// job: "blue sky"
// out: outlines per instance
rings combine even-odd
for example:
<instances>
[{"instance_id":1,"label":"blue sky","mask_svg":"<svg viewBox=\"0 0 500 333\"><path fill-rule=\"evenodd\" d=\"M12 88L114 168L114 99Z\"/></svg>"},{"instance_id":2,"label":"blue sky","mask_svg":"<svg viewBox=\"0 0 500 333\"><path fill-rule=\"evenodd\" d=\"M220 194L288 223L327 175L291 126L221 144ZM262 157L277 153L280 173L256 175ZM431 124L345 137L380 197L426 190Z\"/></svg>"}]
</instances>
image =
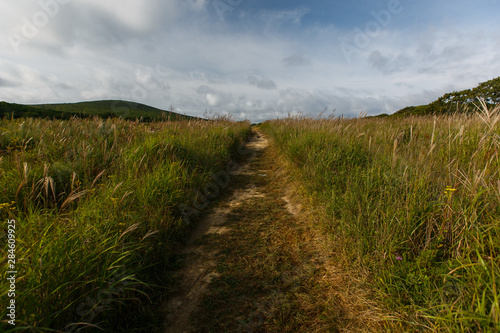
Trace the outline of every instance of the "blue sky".
<instances>
[{"instance_id":1,"label":"blue sky","mask_svg":"<svg viewBox=\"0 0 500 333\"><path fill-rule=\"evenodd\" d=\"M406 106L429 103L446 92L474 87L478 83L500 76L500 0L453 1L407 0L362 1L183 0L18 0L0 2L0 100L21 103L46 103L109 99L132 100L165 109L175 105L177 112L200 116L207 112L233 114L236 118L258 121L299 113L316 115L324 111L347 115L391 113Z\"/></svg>"}]
</instances>

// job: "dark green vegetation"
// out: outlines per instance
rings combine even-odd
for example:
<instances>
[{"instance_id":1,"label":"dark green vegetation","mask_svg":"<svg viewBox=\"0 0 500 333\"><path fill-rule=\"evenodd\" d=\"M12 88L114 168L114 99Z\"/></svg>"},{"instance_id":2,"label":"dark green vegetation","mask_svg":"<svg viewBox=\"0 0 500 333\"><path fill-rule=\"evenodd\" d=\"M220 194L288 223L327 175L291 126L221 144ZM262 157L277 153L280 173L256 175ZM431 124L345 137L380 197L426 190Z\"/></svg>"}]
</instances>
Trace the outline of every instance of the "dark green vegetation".
<instances>
[{"instance_id":1,"label":"dark green vegetation","mask_svg":"<svg viewBox=\"0 0 500 333\"><path fill-rule=\"evenodd\" d=\"M73 103L57 104L25 105L0 102L0 118L6 117L9 118L32 118L55 119L69 120L73 117L84 118L90 118L97 116L104 119L111 118L120 118L128 120L140 120L145 122L171 120L193 120L197 118L191 116L181 115L172 111L166 111L138 103L114 100L108 100L106 101L100 101Z\"/></svg>"},{"instance_id":2,"label":"dark green vegetation","mask_svg":"<svg viewBox=\"0 0 500 333\"><path fill-rule=\"evenodd\" d=\"M500 328L500 184L500 107L489 109L485 103L476 115L466 114L437 117L421 117L312 120L303 118L267 122L261 126L291 162L292 167L300 176L300 181L313 203L313 208L324 213L319 215L324 229L333 238L338 261L343 263L346 270L366 270L372 285L380 291L380 299L403 319L403 323L415 330L478 332L498 332Z\"/></svg>"},{"instance_id":3,"label":"dark green vegetation","mask_svg":"<svg viewBox=\"0 0 500 333\"><path fill-rule=\"evenodd\" d=\"M474 88L456 92L448 93L439 98L435 101L427 105L415 106L410 106L398 111L393 115L397 116L439 114L466 113L474 113L476 109L474 103L478 104L478 100L481 100L491 105L498 104L500 103L500 77L496 78L480 84Z\"/></svg>"},{"instance_id":4,"label":"dark green vegetation","mask_svg":"<svg viewBox=\"0 0 500 333\"><path fill-rule=\"evenodd\" d=\"M318 120L299 118L272 121L259 125L270 136L277 151L258 155L251 165L257 172L234 179L236 185L254 184L261 195L248 198L229 213L228 234L221 240L210 235L208 241L218 254L217 272L196 323L205 330L332 331L370 325L373 330L455 332L496 332L500 330L500 222L500 107L476 100L482 106L473 113L458 113L435 116L421 116ZM103 116L111 102L93 102L93 113L101 116L52 120L8 115L0 121L0 220L16 219L16 268L20 273L16 284L17 329L37 331L91 329L98 327L115 332L156 331L162 326L161 297L176 285L174 270L178 254L192 228L179 208L205 202L199 190L212 181L212 176L238 156L237 149L250 134L250 123L215 120L139 122ZM319 252L313 223L305 224L284 208L282 168L288 168L294 186L302 190L302 199L310 221L317 221L330 249ZM352 276L363 271L363 286L378 293L376 303L348 292L357 286L334 272L341 269ZM80 112L84 104L45 106L55 112ZM8 331L5 307L1 306L0 331ZM7 300L8 280L0 281L0 295ZM384 317L373 304L382 304L394 313ZM3 271L7 271L7 245L1 247ZM6 226L0 236L1 245L7 243ZM141 119L140 112L129 119Z\"/></svg>"},{"instance_id":5,"label":"dark green vegetation","mask_svg":"<svg viewBox=\"0 0 500 333\"><path fill-rule=\"evenodd\" d=\"M172 253L181 246L192 226L183 221L178 205L191 205L215 172L225 168L228 161L238 156L237 149L246 139L250 132L249 123L224 120L141 123L115 119L104 120L96 117L91 119L51 120L26 118L0 120L0 220L4 222L0 238L3 273L7 271L7 218L16 219L16 268L19 273L16 286L17 316L17 329L37 331L60 330L74 331L92 324L112 332L152 331L163 324L159 313L150 313L151 304L160 302L158 296L164 291L155 285L168 286L172 268L170 262ZM0 331L6 332L15 327L6 324L6 306L0 306ZM0 283L0 294L5 301L9 285L3 277Z\"/></svg>"}]
</instances>

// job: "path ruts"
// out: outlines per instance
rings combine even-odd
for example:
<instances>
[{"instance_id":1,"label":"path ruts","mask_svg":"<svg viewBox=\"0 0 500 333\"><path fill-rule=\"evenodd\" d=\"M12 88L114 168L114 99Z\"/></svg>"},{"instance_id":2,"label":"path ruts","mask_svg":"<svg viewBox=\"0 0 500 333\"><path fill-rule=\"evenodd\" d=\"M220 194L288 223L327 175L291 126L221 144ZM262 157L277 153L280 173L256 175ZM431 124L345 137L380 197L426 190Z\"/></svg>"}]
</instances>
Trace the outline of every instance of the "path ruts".
<instances>
[{"instance_id":1,"label":"path ruts","mask_svg":"<svg viewBox=\"0 0 500 333\"><path fill-rule=\"evenodd\" d=\"M327 241L301 213L301 204L295 204L292 188L276 152L262 133L257 131L247 147L255 152L254 156L231 181L226 198L217 203L213 210L199 225L184 251L185 261L177 273L180 283L177 294L166 302L164 309L165 315L164 332L301 332L376 331L380 329L378 310L369 302L359 289L353 290L347 277L335 268L328 252Z\"/></svg>"}]
</instances>

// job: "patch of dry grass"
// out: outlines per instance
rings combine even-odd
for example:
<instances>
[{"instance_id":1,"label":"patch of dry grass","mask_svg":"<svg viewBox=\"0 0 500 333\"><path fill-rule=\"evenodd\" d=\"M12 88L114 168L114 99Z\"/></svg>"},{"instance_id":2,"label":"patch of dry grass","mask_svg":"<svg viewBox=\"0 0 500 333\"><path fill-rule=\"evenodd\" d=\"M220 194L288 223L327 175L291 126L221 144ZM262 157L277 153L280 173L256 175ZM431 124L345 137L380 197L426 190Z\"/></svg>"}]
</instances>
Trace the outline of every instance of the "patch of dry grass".
<instances>
[{"instance_id":1,"label":"patch of dry grass","mask_svg":"<svg viewBox=\"0 0 500 333\"><path fill-rule=\"evenodd\" d=\"M261 125L289 162L289 169L296 172L296 182L302 186L304 196L310 198L310 207L319 211L317 215L342 267L358 269L366 273L367 281L388 307L399 313L396 317L414 329L429 329L435 331L494 331L500 328L498 283L500 283L500 264L498 260L500 203L499 189L500 161L500 107L481 103L476 114L461 114L433 117L334 119L310 119L302 117L272 121Z\"/></svg>"},{"instance_id":2,"label":"patch of dry grass","mask_svg":"<svg viewBox=\"0 0 500 333\"><path fill-rule=\"evenodd\" d=\"M252 163L253 173L238 177L236 186L247 186L252 183L264 196L249 198L231 212L226 226L230 231L224 235L213 235L206 239L206 246L216 248L219 253L216 275L210 287L210 292L203 301L203 307L195 317L200 331L235 332L322 332L351 331L364 332L383 331L383 314L371 300L370 294L359 281L341 272L332 260L333 255L324 236L316 231L318 226L309 223L312 216L308 209L295 216L288 211L284 195L294 196L285 189L294 187L287 177L277 151L271 147Z\"/></svg>"}]
</instances>

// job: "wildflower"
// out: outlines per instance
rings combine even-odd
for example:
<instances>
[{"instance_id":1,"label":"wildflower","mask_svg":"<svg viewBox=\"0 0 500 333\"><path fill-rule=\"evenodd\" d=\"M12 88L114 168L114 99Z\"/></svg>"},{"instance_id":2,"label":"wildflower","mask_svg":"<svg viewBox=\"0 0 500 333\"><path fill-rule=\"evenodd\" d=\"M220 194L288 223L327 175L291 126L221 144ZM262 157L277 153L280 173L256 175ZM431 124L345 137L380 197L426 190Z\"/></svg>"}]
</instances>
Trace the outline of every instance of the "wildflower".
<instances>
[{"instance_id":1,"label":"wildflower","mask_svg":"<svg viewBox=\"0 0 500 333\"><path fill-rule=\"evenodd\" d=\"M402 257L400 256L396 256L396 260L397 260L401 261L402 259Z\"/></svg>"},{"instance_id":2,"label":"wildflower","mask_svg":"<svg viewBox=\"0 0 500 333\"><path fill-rule=\"evenodd\" d=\"M13 207L15 203L15 201L11 201L10 203L8 202L4 203L0 203L0 209L14 209L14 210L17 208Z\"/></svg>"},{"instance_id":3,"label":"wildflower","mask_svg":"<svg viewBox=\"0 0 500 333\"><path fill-rule=\"evenodd\" d=\"M453 192L457 191L458 190L450 186L447 186L445 190L445 195L448 200L450 200L453 194Z\"/></svg>"}]
</instances>

